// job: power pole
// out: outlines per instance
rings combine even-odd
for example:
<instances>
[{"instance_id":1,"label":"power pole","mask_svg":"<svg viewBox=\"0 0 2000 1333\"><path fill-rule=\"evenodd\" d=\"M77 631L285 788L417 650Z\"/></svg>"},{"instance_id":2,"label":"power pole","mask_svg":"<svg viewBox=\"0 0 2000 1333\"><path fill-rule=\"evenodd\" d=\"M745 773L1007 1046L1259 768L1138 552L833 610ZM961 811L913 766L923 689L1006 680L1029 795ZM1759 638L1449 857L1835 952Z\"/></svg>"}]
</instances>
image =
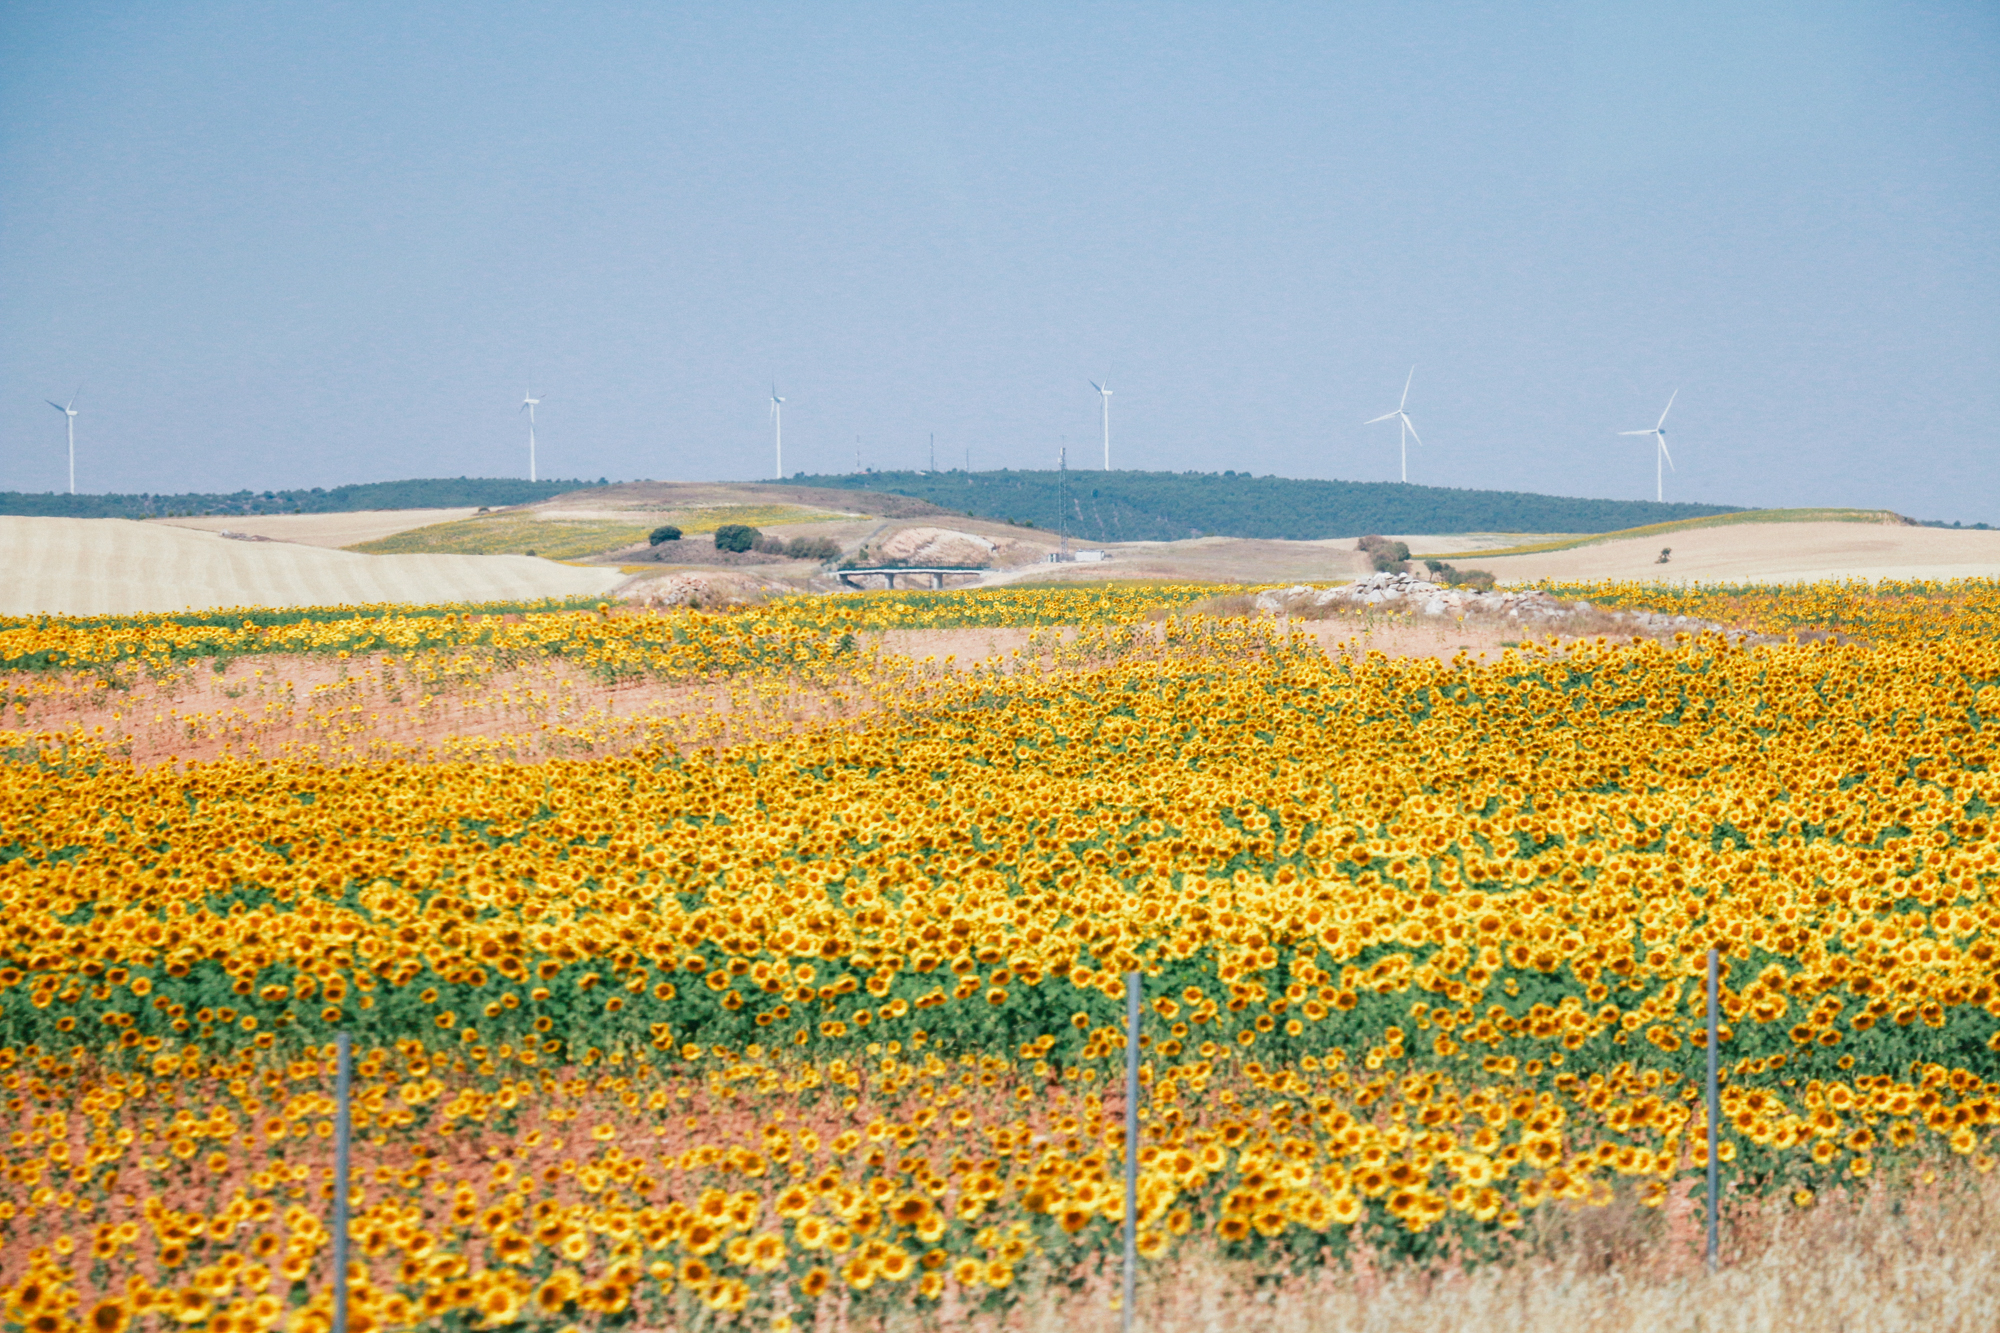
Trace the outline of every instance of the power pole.
<instances>
[{"instance_id":1,"label":"power pole","mask_svg":"<svg viewBox=\"0 0 2000 1333\"><path fill-rule=\"evenodd\" d=\"M1068 562L1067 531L1066 462L1066 438L1059 452L1059 514L1061 539L1060 554L1060 562Z\"/></svg>"},{"instance_id":2,"label":"power pole","mask_svg":"<svg viewBox=\"0 0 2000 1333\"><path fill-rule=\"evenodd\" d=\"M334 1035L334 1333L348 1333L348 1177L348 1138L352 1133L352 1112L348 1107L352 1077L352 1038L345 1032Z\"/></svg>"},{"instance_id":3,"label":"power pole","mask_svg":"<svg viewBox=\"0 0 2000 1333\"><path fill-rule=\"evenodd\" d=\"M1137 1220L1139 1145L1139 1097L1140 1083L1139 1032L1142 1009L1143 977L1139 971L1126 973L1127 1005L1124 1164L1124 1243L1121 1324L1122 1333L1130 1333L1133 1327L1137 1260Z\"/></svg>"}]
</instances>

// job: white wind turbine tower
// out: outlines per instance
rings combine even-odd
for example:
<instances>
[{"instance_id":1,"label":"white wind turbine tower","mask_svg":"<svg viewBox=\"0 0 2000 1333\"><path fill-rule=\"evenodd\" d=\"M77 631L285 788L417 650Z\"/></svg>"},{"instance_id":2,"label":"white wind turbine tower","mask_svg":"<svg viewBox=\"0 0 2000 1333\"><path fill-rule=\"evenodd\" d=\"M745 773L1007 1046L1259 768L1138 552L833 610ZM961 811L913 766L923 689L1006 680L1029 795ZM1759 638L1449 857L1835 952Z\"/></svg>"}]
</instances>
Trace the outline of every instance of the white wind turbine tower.
<instances>
[{"instance_id":1,"label":"white wind turbine tower","mask_svg":"<svg viewBox=\"0 0 2000 1333\"><path fill-rule=\"evenodd\" d=\"M782 439L781 406L787 400L777 395L773 384L770 401L770 412L774 427L775 467L774 476L779 480L783 480L782 455Z\"/></svg>"},{"instance_id":2,"label":"white wind turbine tower","mask_svg":"<svg viewBox=\"0 0 2000 1333\"><path fill-rule=\"evenodd\" d=\"M1657 445L1656 462L1656 501L1663 502L1663 470L1674 466L1666 445L1664 422L1679 391L1675 388L1655 427L1644 430L1618 432L1622 436L1653 436Z\"/></svg>"},{"instance_id":3,"label":"white wind turbine tower","mask_svg":"<svg viewBox=\"0 0 2000 1333\"><path fill-rule=\"evenodd\" d=\"M1109 430L1109 400L1113 391L1095 381L1089 381L1094 389L1100 394L1102 407L1103 457L1103 470L1110 471L1109 448L1110 435Z\"/></svg>"},{"instance_id":4,"label":"white wind turbine tower","mask_svg":"<svg viewBox=\"0 0 2000 1333\"><path fill-rule=\"evenodd\" d=\"M1399 420L1399 447L1401 458L1401 480L1407 483L1407 440L1414 437L1421 446L1421 440L1405 410L1414 372L1414 365L1406 379L1406 385L1397 409L1370 420L1363 424L1374 424L1392 419Z\"/></svg>"},{"instance_id":5,"label":"white wind turbine tower","mask_svg":"<svg viewBox=\"0 0 2000 1333\"><path fill-rule=\"evenodd\" d=\"M69 494L74 495L76 491L75 480L74 423L78 414L73 405L80 391L80 387L72 396L68 404L59 404L51 400L44 400L51 406L64 413L66 418L69 482Z\"/></svg>"},{"instance_id":6,"label":"white wind turbine tower","mask_svg":"<svg viewBox=\"0 0 2000 1333\"><path fill-rule=\"evenodd\" d=\"M534 409L543 400L532 395L532 391L527 389L520 409L528 415L528 437L530 456L530 482L538 480L537 473L535 427Z\"/></svg>"}]
</instances>

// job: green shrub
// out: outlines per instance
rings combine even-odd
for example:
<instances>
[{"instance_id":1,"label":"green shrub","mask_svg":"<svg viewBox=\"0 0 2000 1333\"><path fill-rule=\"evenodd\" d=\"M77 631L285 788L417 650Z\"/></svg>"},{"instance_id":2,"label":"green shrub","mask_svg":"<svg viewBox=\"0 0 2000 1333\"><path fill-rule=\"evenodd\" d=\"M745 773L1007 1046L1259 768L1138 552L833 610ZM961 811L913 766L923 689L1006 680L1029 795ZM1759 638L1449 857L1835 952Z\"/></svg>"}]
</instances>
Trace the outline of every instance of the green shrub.
<instances>
[{"instance_id":1,"label":"green shrub","mask_svg":"<svg viewBox=\"0 0 2000 1333\"><path fill-rule=\"evenodd\" d=\"M1380 572L1403 572L1410 557L1410 550L1404 542L1390 540L1379 535L1368 535L1359 539L1358 549L1369 556L1374 568Z\"/></svg>"},{"instance_id":2,"label":"green shrub","mask_svg":"<svg viewBox=\"0 0 2000 1333\"><path fill-rule=\"evenodd\" d=\"M786 547L785 554L793 559L826 561L836 559L840 554L840 546L830 538L821 536L817 537L801 537L792 539Z\"/></svg>"},{"instance_id":3,"label":"green shrub","mask_svg":"<svg viewBox=\"0 0 2000 1333\"><path fill-rule=\"evenodd\" d=\"M752 550L762 535L756 528L741 524L726 524L715 530L714 543L717 550L740 553Z\"/></svg>"},{"instance_id":4,"label":"green shrub","mask_svg":"<svg viewBox=\"0 0 2000 1333\"><path fill-rule=\"evenodd\" d=\"M674 525L668 524L655 528L648 536L649 545L657 546L663 543L678 541L682 536L682 530Z\"/></svg>"},{"instance_id":5,"label":"green shrub","mask_svg":"<svg viewBox=\"0 0 2000 1333\"><path fill-rule=\"evenodd\" d=\"M1482 592L1491 590L1495 585L1495 576L1484 570L1458 570L1447 563L1433 558L1426 558L1423 562L1435 582L1454 587L1469 587Z\"/></svg>"}]
</instances>

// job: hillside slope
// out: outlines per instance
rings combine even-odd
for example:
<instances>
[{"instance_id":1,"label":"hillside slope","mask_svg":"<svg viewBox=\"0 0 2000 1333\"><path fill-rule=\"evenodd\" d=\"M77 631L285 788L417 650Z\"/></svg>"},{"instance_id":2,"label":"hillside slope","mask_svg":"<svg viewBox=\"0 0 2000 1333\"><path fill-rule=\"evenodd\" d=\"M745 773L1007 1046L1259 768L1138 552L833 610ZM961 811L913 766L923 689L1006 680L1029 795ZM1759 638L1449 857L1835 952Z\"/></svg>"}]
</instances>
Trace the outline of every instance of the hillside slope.
<instances>
[{"instance_id":1,"label":"hillside slope","mask_svg":"<svg viewBox=\"0 0 2000 1333\"><path fill-rule=\"evenodd\" d=\"M1737 507L1568 498L1527 493L1469 490L1411 485L1260 477L1234 473L1070 472L1065 485L1057 471L976 473L884 472L791 478L787 484L824 489L869 490L913 497L947 510L1046 528L1059 527L1066 507L1070 534L1084 541L1173 541L1206 535L1311 540L1396 532L1454 533L1465 532L1594 533L1733 512Z\"/></svg>"}]
</instances>

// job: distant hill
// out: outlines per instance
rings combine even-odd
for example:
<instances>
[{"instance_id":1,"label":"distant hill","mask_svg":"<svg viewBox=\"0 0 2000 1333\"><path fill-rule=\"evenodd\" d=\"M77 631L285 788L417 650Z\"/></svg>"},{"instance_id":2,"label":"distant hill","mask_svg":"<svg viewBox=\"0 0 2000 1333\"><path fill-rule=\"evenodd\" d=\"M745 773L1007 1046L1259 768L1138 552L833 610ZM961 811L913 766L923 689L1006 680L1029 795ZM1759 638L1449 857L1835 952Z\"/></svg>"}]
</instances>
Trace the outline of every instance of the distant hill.
<instances>
[{"instance_id":1,"label":"distant hill","mask_svg":"<svg viewBox=\"0 0 2000 1333\"><path fill-rule=\"evenodd\" d=\"M535 502L576 490L606 485L607 481L553 480L534 482L517 478L424 479L349 485L324 489L166 495L140 494L81 494L0 492L0 515L140 518L213 514L327 513L430 508L498 507Z\"/></svg>"},{"instance_id":2,"label":"distant hill","mask_svg":"<svg viewBox=\"0 0 2000 1333\"><path fill-rule=\"evenodd\" d=\"M1595 533L1734 512L1741 507L1568 498L1529 493L1456 489L1403 484L1293 479L1226 472L1219 474L1120 471L1067 473L1069 533L1087 541L1176 540L1203 535L1301 540L1397 533L1443 534L1469 532ZM1057 471L893 472L793 477L785 483L816 488L891 492L974 516L1050 528L1059 527Z\"/></svg>"}]
</instances>

